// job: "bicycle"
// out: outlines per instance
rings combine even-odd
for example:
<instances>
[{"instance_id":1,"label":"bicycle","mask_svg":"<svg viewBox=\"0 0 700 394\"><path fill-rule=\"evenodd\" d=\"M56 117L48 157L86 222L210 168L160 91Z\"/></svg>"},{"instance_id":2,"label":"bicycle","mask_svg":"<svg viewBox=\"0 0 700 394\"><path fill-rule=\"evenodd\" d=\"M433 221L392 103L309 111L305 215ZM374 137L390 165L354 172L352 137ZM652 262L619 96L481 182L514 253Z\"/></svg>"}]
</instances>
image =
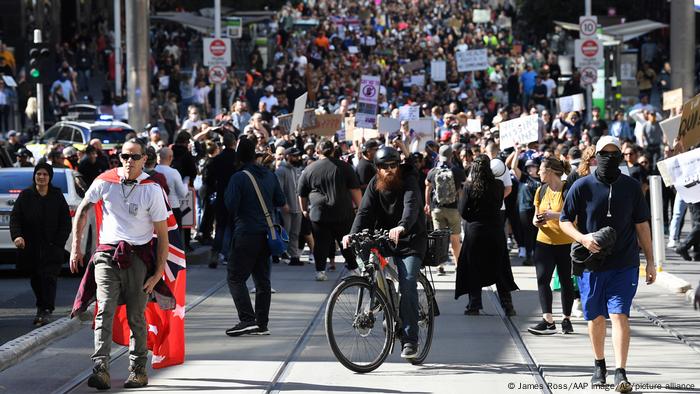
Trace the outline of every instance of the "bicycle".
<instances>
[{"instance_id":1,"label":"bicycle","mask_svg":"<svg viewBox=\"0 0 700 394\"><path fill-rule=\"evenodd\" d=\"M402 325L399 310L400 295L396 287L399 277L391 256L393 247L386 231L371 233L367 230L350 236L350 246L354 251L362 276L351 276L342 280L332 291L327 304L325 319L325 329L327 338L333 354L342 365L355 372L362 373L370 372L379 367L393 350L396 340L400 338ZM419 312L418 321L418 352L417 357L406 359L414 365L423 364L431 347L437 305L433 287L423 273L419 272L417 280Z\"/></svg>"}]
</instances>

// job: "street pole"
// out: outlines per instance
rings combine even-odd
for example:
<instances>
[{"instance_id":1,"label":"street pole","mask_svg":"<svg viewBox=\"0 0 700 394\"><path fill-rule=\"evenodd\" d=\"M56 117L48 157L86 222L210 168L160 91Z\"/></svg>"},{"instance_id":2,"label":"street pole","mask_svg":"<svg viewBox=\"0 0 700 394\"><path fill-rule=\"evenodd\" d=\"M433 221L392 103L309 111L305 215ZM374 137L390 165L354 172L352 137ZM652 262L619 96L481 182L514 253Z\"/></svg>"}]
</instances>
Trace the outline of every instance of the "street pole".
<instances>
[{"instance_id":1,"label":"street pole","mask_svg":"<svg viewBox=\"0 0 700 394\"><path fill-rule=\"evenodd\" d=\"M591 120L592 108L592 84L586 84L586 93L585 97L586 103L586 120L589 124ZM585 0L585 16L591 16L592 10L591 0Z\"/></svg>"},{"instance_id":2,"label":"street pole","mask_svg":"<svg viewBox=\"0 0 700 394\"><path fill-rule=\"evenodd\" d=\"M650 196L652 221L651 222L652 241L654 261L658 271L661 272L665 258L664 228L663 217L662 186L662 181L661 177L657 175L649 176Z\"/></svg>"},{"instance_id":3,"label":"street pole","mask_svg":"<svg viewBox=\"0 0 700 394\"><path fill-rule=\"evenodd\" d=\"M122 61L121 42L122 38L121 33L121 0L114 0L114 45L115 67L115 96L122 96L122 76L121 72L122 66Z\"/></svg>"},{"instance_id":4,"label":"street pole","mask_svg":"<svg viewBox=\"0 0 700 394\"><path fill-rule=\"evenodd\" d=\"M37 112L37 120L39 127L39 135L43 136L45 130L44 127L44 98L43 85L40 81L36 84ZM38 44L42 43L42 33L40 29L34 29L34 43Z\"/></svg>"},{"instance_id":5,"label":"street pole","mask_svg":"<svg viewBox=\"0 0 700 394\"><path fill-rule=\"evenodd\" d=\"M149 21L149 0L130 0L125 2L127 61L127 89L129 122L133 129L138 132L142 131L150 119L150 104L149 56L149 43L148 39Z\"/></svg>"},{"instance_id":6,"label":"street pole","mask_svg":"<svg viewBox=\"0 0 700 394\"><path fill-rule=\"evenodd\" d=\"M671 33L670 43L671 47L671 85L673 89L683 88L683 101L685 102L694 96L695 91L694 87L695 51L695 14L693 0L671 0L671 21L670 25Z\"/></svg>"},{"instance_id":7,"label":"street pole","mask_svg":"<svg viewBox=\"0 0 700 394\"><path fill-rule=\"evenodd\" d=\"M221 39L221 0L215 0L215 19L214 23L215 29L215 39ZM220 113L221 109L221 103L222 99L221 96L222 91L220 83L215 83L215 109L214 118Z\"/></svg>"}]
</instances>

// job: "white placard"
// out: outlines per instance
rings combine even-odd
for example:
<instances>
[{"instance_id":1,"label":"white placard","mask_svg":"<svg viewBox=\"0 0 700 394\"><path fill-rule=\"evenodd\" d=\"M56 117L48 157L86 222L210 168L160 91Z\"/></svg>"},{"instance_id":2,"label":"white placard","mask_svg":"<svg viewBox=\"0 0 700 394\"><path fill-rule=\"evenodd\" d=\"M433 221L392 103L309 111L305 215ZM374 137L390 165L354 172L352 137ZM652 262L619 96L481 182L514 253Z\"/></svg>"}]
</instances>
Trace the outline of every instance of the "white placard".
<instances>
[{"instance_id":1,"label":"white placard","mask_svg":"<svg viewBox=\"0 0 700 394\"><path fill-rule=\"evenodd\" d=\"M585 100L583 94L576 94L578 95L567 96L561 97L556 99L559 110L559 112L565 112L580 111L585 109Z\"/></svg>"},{"instance_id":2,"label":"white placard","mask_svg":"<svg viewBox=\"0 0 700 394\"><path fill-rule=\"evenodd\" d=\"M467 119L467 131L471 133L477 133L481 131L481 120L479 119Z\"/></svg>"},{"instance_id":3,"label":"white placard","mask_svg":"<svg viewBox=\"0 0 700 394\"><path fill-rule=\"evenodd\" d=\"M423 136L427 136L431 138L434 136L434 123L432 118L420 118L418 119L409 120L409 128L413 130L417 134Z\"/></svg>"},{"instance_id":4,"label":"white placard","mask_svg":"<svg viewBox=\"0 0 700 394\"><path fill-rule=\"evenodd\" d=\"M431 62L431 79L435 82L439 82L446 81L446 62L443 60L435 60Z\"/></svg>"},{"instance_id":5,"label":"white placard","mask_svg":"<svg viewBox=\"0 0 700 394\"><path fill-rule=\"evenodd\" d=\"M397 132L400 128L400 120L395 118L387 117L378 117L378 127L379 133L383 134Z\"/></svg>"},{"instance_id":6,"label":"white placard","mask_svg":"<svg viewBox=\"0 0 700 394\"><path fill-rule=\"evenodd\" d=\"M671 144L675 139L678 135L678 131L680 127L682 115L679 115L659 122L659 124L667 138L668 143Z\"/></svg>"},{"instance_id":7,"label":"white placard","mask_svg":"<svg viewBox=\"0 0 700 394\"><path fill-rule=\"evenodd\" d=\"M7 75L3 75L2 77L4 82L5 82L6 86L13 88L17 87L18 86L15 80L12 76Z\"/></svg>"},{"instance_id":8,"label":"white placard","mask_svg":"<svg viewBox=\"0 0 700 394\"><path fill-rule=\"evenodd\" d=\"M348 48L348 52L351 54L355 54L359 53L359 50L357 46L349 46Z\"/></svg>"},{"instance_id":9,"label":"white placard","mask_svg":"<svg viewBox=\"0 0 700 394\"><path fill-rule=\"evenodd\" d=\"M514 147L516 143L527 143L538 140L538 132L539 124L537 115L528 115L505 122L499 124L500 147L502 150L510 147Z\"/></svg>"},{"instance_id":10,"label":"white placard","mask_svg":"<svg viewBox=\"0 0 700 394\"><path fill-rule=\"evenodd\" d=\"M399 121L419 119L420 115L420 108L414 105L410 105L406 104L399 108Z\"/></svg>"},{"instance_id":11,"label":"white placard","mask_svg":"<svg viewBox=\"0 0 700 394\"><path fill-rule=\"evenodd\" d=\"M417 86L421 87L425 86L425 77L424 73L419 75L412 75L410 79L409 85L412 86Z\"/></svg>"},{"instance_id":12,"label":"white placard","mask_svg":"<svg viewBox=\"0 0 700 394\"><path fill-rule=\"evenodd\" d=\"M487 69L489 67L488 62L487 49L476 49L474 50L460 51L455 53L457 64L458 72L463 72L483 70Z\"/></svg>"},{"instance_id":13,"label":"white placard","mask_svg":"<svg viewBox=\"0 0 700 394\"><path fill-rule=\"evenodd\" d=\"M473 22L476 23L487 23L490 21L491 17L491 11L488 9L474 9L473 12Z\"/></svg>"},{"instance_id":14,"label":"white placard","mask_svg":"<svg viewBox=\"0 0 700 394\"><path fill-rule=\"evenodd\" d=\"M181 205L180 206L182 217L181 223L183 228L195 228L197 224L195 211L196 203L196 194L193 187L189 187L188 192L183 200L180 201Z\"/></svg>"},{"instance_id":15,"label":"white placard","mask_svg":"<svg viewBox=\"0 0 700 394\"><path fill-rule=\"evenodd\" d=\"M228 67L231 65L231 44L229 38L221 38L217 39L213 38L203 38L203 60L204 66L210 67L216 65L222 65Z\"/></svg>"},{"instance_id":16,"label":"white placard","mask_svg":"<svg viewBox=\"0 0 700 394\"><path fill-rule=\"evenodd\" d=\"M666 185L673 185L684 201L688 203L700 202L700 149L694 149L692 150L672 157L657 163L659 171Z\"/></svg>"},{"instance_id":17,"label":"white placard","mask_svg":"<svg viewBox=\"0 0 700 394\"><path fill-rule=\"evenodd\" d=\"M361 128L376 129L377 115L377 104L380 87L380 80L379 76L363 75L361 79L360 92L358 103L358 109L355 120L356 127Z\"/></svg>"},{"instance_id":18,"label":"white placard","mask_svg":"<svg viewBox=\"0 0 700 394\"><path fill-rule=\"evenodd\" d=\"M306 92L300 96L295 100L292 119L289 131L292 132L296 131L298 128L302 126L304 116L304 112L308 96L308 92Z\"/></svg>"}]
</instances>

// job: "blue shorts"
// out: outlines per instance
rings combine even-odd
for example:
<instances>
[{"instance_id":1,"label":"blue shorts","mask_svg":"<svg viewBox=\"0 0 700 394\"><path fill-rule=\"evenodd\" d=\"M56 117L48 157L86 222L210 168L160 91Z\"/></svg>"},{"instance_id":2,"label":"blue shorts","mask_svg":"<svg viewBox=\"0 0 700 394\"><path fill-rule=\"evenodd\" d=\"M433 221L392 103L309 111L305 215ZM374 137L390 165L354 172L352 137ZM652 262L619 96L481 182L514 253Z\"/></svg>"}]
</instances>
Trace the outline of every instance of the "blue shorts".
<instances>
[{"instance_id":1,"label":"blue shorts","mask_svg":"<svg viewBox=\"0 0 700 394\"><path fill-rule=\"evenodd\" d=\"M632 302L637 290L639 275L639 266L633 266L614 270L595 272L585 271L579 281L579 285L584 319L588 321L593 320L599 316L603 316L608 319L610 314L624 314L629 316Z\"/></svg>"}]
</instances>

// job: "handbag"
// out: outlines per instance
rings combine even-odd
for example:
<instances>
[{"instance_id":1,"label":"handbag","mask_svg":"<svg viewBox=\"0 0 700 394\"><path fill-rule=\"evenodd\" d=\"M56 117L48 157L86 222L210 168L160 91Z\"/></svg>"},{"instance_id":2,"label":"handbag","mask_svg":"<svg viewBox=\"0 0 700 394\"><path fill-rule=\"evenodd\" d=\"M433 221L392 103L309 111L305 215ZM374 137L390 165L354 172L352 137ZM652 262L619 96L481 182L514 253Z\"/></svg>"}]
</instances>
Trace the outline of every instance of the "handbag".
<instances>
[{"instance_id":1,"label":"handbag","mask_svg":"<svg viewBox=\"0 0 700 394\"><path fill-rule=\"evenodd\" d=\"M257 195L268 226L267 237L267 242L272 256L280 256L287 251L289 240L286 230L281 225L273 223L272 219L254 176L249 171L245 170L243 172L250 178Z\"/></svg>"}]
</instances>

